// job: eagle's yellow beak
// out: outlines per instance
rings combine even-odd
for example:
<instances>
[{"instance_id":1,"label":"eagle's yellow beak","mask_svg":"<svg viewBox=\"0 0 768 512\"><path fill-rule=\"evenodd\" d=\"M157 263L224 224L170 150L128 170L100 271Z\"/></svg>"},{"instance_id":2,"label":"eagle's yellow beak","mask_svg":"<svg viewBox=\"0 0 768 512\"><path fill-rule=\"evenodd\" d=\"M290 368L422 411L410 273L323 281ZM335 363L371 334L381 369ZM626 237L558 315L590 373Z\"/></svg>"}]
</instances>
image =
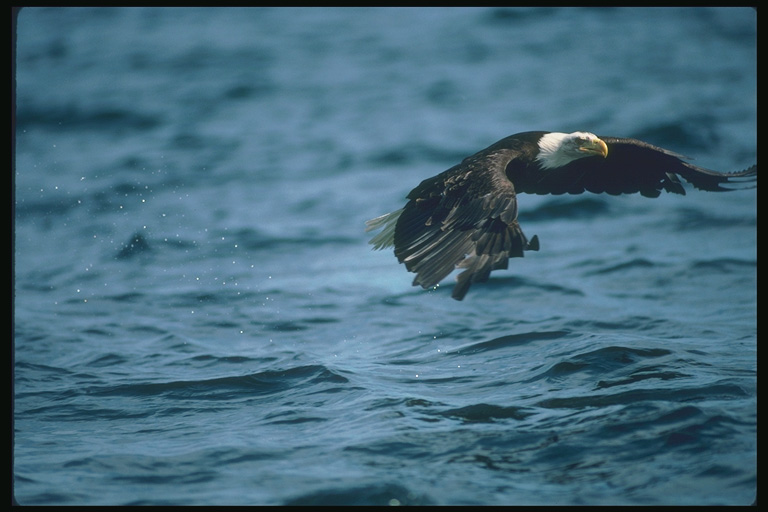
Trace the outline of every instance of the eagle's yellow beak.
<instances>
[{"instance_id":1,"label":"eagle's yellow beak","mask_svg":"<svg viewBox=\"0 0 768 512\"><path fill-rule=\"evenodd\" d=\"M607 157L608 153L608 149L606 143L602 140L598 138L588 139L579 147L579 151L587 153L591 155L598 155L603 157Z\"/></svg>"}]
</instances>

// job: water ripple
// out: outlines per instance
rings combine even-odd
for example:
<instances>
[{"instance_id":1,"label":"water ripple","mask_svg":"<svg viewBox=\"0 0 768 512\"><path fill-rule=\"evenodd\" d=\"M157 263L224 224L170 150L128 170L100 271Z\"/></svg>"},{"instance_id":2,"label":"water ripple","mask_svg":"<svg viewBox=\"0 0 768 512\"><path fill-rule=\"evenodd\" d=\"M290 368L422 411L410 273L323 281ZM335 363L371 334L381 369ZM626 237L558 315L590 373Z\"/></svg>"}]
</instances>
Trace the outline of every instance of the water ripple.
<instances>
[{"instance_id":1,"label":"water ripple","mask_svg":"<svg viewBox=\"0 0 768 512\"><path fill-rule=\"evenodd\" d=\"M454 350L450 353L468 355L522 345L541 340L555 340L567 337L571 334L569 331L560 331L538 332L535 331L531 332L514 334L503 336L486 341L471 344Z\"/></svg>"},{"instance_id":2,"label":"water ripple","mask_svg":"<svg viewBox=\"0 0 768 512\"><path fill-rule=\"evenodd\" d=\"M714 400L743 398L749 395L741 386L730 384L714 384L714 385L690 388L662 389L649 388L645 389L634 389L612 394L563 397L551 398L539 401L536 405L550 409L579 409L592 407L603 408L615 405L623 405L648 401L661 401L682 402L700 400Z\"/></svg>"},{"instance_id":3,"label":"water ripple","mask_svg":"<svg viewBox=\"0 0 768 512\"><path fill-rule=\"evenodd\" d=\"M273 394L289 389L294 389L298 387L331 384L335 385L349 383L347 378L323 366L309 365L280 370L270 370L235 376L231 376L200 380L159 382L155 383L135 383L91 389L87 391L91 394L115 396L164 396L168 398L179 399L221 400L238 396L249 396Z\"/></svg>"}]
</instances>

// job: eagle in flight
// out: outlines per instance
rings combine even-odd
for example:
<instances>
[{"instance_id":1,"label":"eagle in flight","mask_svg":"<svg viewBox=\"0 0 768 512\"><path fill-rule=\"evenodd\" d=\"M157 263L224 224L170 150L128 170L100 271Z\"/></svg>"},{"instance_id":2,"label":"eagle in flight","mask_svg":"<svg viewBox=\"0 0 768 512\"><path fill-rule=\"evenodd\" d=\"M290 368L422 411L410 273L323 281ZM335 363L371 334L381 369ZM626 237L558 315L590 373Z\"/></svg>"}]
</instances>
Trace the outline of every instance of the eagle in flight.
<instances>
[{"instance_id":1,"label":"eagle in flight","mask_svg":"<svg viewBox=\"0 0 768 512\"><path fill-rule=\"evenodd\" d=\"M707 191L725 191L756 182L757 165L736 173L720 173L692 165L681 155L636 139L597 136L587 132L566 133L535 131L520 133L504 138L436 176L424 180L407 195L408 201L404 207L366 222L366 231L383 229L369 241L377 249L393 247L396 258L416 275L412 284L426 289L435 286L455 269L463 269L451 294L454 299L462 301L472 283L487 281L492 270L506 269L510 258L523 256L525 251L539 250L538 236L527 239L518 222L517 193L578 194L584 192L616 194L639 193L647 197L658 197L662 190L685 195L681 178L696 188Z\"/></svg>"}]
</instances>

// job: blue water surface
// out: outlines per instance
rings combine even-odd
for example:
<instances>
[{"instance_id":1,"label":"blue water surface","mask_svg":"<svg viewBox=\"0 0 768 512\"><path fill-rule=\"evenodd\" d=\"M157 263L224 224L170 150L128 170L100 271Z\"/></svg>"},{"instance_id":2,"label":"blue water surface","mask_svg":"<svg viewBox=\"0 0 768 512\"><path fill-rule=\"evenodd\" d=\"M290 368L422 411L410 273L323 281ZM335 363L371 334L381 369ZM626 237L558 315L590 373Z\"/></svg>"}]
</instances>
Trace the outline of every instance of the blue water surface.
<instances>
[{"instance_id":1,"label":"blue water surface","mask_svg":"<svg viewBox=\"0 0 768 512\"><path fill-rule=\"evenodd\" d=\"M421 290L389 251L371 252L364 221L398 208L414 185L507 135L525 130L590 131L603 135L636 137L695 158L698 166L734 172L756 163L756 11L744 8L25 8L17 16L14 198L14 386L13 493L25 505L738 505L756 500L756 190L659 196L519 196L521 226L543 246L473 287L463 302L451 300L452 277L433 290Z\"/></svg>"}]
</instances>

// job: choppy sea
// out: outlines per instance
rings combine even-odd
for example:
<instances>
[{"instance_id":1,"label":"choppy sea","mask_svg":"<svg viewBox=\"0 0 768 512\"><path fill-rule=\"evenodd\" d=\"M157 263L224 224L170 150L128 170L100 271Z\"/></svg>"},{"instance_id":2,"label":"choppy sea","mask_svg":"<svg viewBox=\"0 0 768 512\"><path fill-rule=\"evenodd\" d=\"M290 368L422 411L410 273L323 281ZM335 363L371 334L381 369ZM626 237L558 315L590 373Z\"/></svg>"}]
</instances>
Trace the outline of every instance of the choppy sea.
<instances>
[{"instance_id":1,"label":"choppy sea","mask_svg":"<svg viewBox=\"0 0 768 512\"><path fill-rule=\"evenodd\" d=\"M756 189L715 194L690 189L686 196L519 196L520 222L527 235L538 235L542 247L472 288L462 303L450 299L452 278L433 290L418 289L391 252L371 252L364 221L400 207L410 188L507 135L526 130L591 131L600 135L637 137L695 158L696 165L731 172L756 164L756 10L736 8L24 8L16 17L13 201L13 496L25 505L734 505L756 501L757 453Z\"/></svg>"}]
</instances>

